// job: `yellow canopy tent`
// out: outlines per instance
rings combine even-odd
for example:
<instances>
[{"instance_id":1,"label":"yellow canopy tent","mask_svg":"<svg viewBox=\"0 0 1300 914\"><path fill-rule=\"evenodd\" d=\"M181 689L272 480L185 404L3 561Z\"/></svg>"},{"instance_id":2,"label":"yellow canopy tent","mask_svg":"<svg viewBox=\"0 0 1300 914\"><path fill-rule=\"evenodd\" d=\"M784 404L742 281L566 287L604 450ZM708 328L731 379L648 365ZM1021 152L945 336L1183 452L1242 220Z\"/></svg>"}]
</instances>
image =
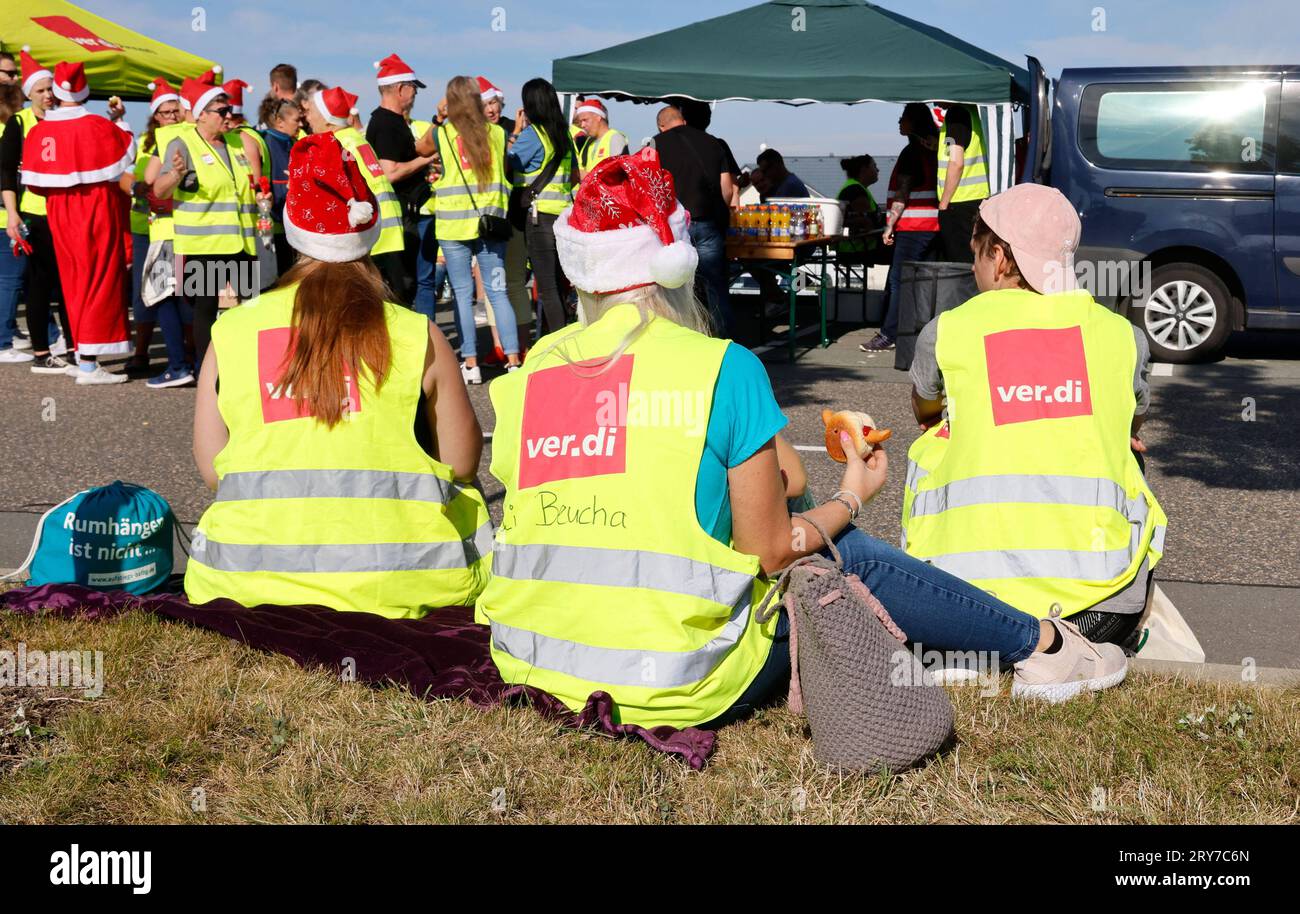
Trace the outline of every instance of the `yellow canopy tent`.
<instances>
[{"instance_id":1,"label":"yellow canopy tent","mask_svg":"<svg viewBox=\"0 0 1300 914\"><path fill-rule=\"evenodd\" d=\"M173 48L132 31L62 0L0 0L0 48L17 56L22 47L29 46L31 55L50 70L60 61L83 62L93 98L106 98L116 95L125 100L148 100L151 94L146 86L160 75L177 88L184 77L196 77L213 66L213 62Z\"/></svg>"}]
</instances>

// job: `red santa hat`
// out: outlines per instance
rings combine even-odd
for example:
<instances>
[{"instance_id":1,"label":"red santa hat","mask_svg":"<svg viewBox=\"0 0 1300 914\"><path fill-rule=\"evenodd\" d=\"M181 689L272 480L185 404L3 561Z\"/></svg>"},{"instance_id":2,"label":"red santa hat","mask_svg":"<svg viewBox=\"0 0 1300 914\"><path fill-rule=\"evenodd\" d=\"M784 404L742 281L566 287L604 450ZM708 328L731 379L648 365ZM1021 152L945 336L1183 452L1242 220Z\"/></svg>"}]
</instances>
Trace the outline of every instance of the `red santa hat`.
<instances>
[{"instance_id":1,"label":"red santa hat","mask_svg":"<svg viewBox=\"0 0 1300 914\"><path fill-rule=\"evenodd\" d=\"M484 76L477 76L476 78L480 91L482 101L486 103L493 98L499 98L504 100L505 96L503 91Z\"/></svg>"},{"instance_id":2,"label":"red santa hat","mask_svg":"<svg viewBox=\"0 0 1300 914\"><path fill-rule=\"evenodd\" d=\"M374 66L377 71L377 85L382 86L405 82L413 82L420 88L426 88L425 84L418 79L412 68L395 53L380 61L374 62Z\"/></svg>"},{"instance_id":3,"label":"red santa hat","mask_svg":"<svg viewBox=\"0 0 1300 914\"><path fill-rule=\"evenodd\" d=\"M244 91L253 89L252 85L240 79L232 79L223 84L222 89L229 99L235 115L243 115L243 95Z\"/></svg>"},{"instance_id":4,"label":"red santa hat","mask_svg":"<svg viewBox=\"0 0 1300 914\"><path fill-rule=\"evenodd\" d=\"M203 112L207 105L216 98L224 94L223 86L213 85L197 80L187 78L182 85L180 93L183 104L197 115Z\"/></svg>"},{"instance_id":5,"label":"red santa hat","mask_svg":"<svg viewBox=\"0 0 1300 914\"><path fill-rule=\"evenodd\" d=\"M168 84L164 77L159 76L146 87L153 93L150 105L150 115L155 114L160 106L169 101L175 101L180 102L180 96L176 90Z\"/></svg>"},{"instance_id":6,"label":"red santa hat","mask_svg":"<svg viewBox=\"0 0 1300 914\"><path fill-rule=\"evenodd\" d=\"M349 123L350 117L359 113L356 104L359 97L350 93L339 86L327 89L321 90L312 95L313 104L329 123L336 126L345 126Z\"/></svg>"},{"instance_id":7,"label":"red santa hat","mask_svg":"<svg viewBox=\"0 0 1300 914\"><path fill-rule=\"evenodd\" d=\"M368 254L379 235L378 203L371 192L352 153L343 147L333 133L308 135L291 148L284 218L286 238L295 250L314 259L329 262L346 262L360 259Z\"/></svg>"},{"instance_id":8,"label":"red santa hat","mask_svg":"<svg viewBox=\"0 0 1300 914\"><path fill-rule=\"evenodd\" d=\"M597 98L590 98L588 99L580 99L578 106L574 112L574 116L585 113L589 113L594 114L609 121L607 111L602 101Z\"/></svg>"},{"instance_id":9,"label":"red santa hat","mask_svg":"<svg viewBox=\"0 0 1300 914\"><path fill-rule=\"evenodd\" d=\"M561 213L554 225L557 252L566 276L577 288L590 293L612 294L655 284L674 289L692 281L699 258L689 239L689 212L677 201L672 175L660 165L657 153L649 146L635 154L606 158L596 165L579 186L572 205Z\"/></svg>"},{"instance_id":10,"label":"red santa hat","mask_svg":"<svg viewBox=\"0 0 1300 914\"><path fill-rule=\"evenodd\" d=\"M30 55L30 45L24 45L20 51L21 71L23 76L22 91L25 96L30 96L34 84L42 79L48 78L53 79L53 73L45 68Z\"/></svg>"},{"instance_id":11,"label":"red santa hat","mask_svg":"<svg viewBox=\"0 0 1300 914\"><path fill-rule=\"evenodd\" d=\"M89 97L90 90L85 74L84 65L80 62L70 63L65 61L56 65L53 78L53 94L62 101L80 104Z\"/></svg>"}]
</instances>

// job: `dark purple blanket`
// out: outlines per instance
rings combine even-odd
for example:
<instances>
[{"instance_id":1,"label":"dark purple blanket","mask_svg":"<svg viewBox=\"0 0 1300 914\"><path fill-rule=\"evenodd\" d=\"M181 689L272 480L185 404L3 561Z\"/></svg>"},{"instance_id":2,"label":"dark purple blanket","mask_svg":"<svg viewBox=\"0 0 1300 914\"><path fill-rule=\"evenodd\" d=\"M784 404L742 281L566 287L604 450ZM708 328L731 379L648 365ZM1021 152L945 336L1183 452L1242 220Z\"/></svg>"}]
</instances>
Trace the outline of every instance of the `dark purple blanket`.
<instances>
[{"instance_id":1,"label":"dark purple blanket","mask_svg":"<svg viewBox=\"0 0 1300 914\"><path fill-rule=\"evenodd\" d=\"M472 609L456 607L439 610L420 620L392 620L369 613L336 611L318 606L260 605L249 609L226 599L195 606L176 593L138 597L122 591L102 592L73 585L44 585L0 593L0 608L19 613L100 619L137 609L218 632L255 648L286 655L302 666L321 666L341 672L346 658L354 660L356 681L378 685L396 683L427 699L460 698L484 709L505 702L527 702L545 716L569 727L592 729L611 736L636 736L657 750L679 756L695 769L701 769L715 748L716 733L695 728L644 727L613 723L613 699L603 691L591 693L583 709L576 714L551 694L529 686L510 686L503 682L489 656L487 627L472 623Z\"/></svg>"}]
</instances>

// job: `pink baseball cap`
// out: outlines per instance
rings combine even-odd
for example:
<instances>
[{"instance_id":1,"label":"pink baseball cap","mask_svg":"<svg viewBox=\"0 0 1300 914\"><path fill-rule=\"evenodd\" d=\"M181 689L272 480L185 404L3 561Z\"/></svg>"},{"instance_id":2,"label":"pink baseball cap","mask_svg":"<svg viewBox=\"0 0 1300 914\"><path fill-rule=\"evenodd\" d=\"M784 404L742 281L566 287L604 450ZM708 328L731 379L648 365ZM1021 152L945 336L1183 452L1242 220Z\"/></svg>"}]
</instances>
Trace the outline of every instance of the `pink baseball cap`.
<instances>
[{"instance_id":1,"label":"pink baseball cap","mask_svg":"<svg viewBox=\"0 0 1300 914\"><path fill-rule=\"evenodd\" d=\"M1057 189L1034 183L1024 183L986 199L979 206L979 216L992 231L1009 244L1022 276L1033 289L1044 294L1077 289L1074 255L1080 241L1081 221L1073 206Z\"/></svg>"}]
</instances>

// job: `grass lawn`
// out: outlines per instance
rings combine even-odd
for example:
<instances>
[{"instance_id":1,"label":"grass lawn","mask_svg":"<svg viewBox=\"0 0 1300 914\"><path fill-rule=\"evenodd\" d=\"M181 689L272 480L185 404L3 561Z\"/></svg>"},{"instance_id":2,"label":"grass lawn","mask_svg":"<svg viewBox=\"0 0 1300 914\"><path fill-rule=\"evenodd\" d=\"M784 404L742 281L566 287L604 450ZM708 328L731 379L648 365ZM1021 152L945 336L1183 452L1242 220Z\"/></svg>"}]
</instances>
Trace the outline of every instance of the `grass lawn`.
<instances>
[{"instance_id":1,"label":"grass lawn","mask_svg":"<svg viewBox=\"0 0 1300 914\"><path fill-rule=\"evenodd\" d=\"M0 614L0 649L102 650L106 669L104 695L91 700L70 689L0 688L0 823L306 822L829 822L1300 823L1300 691L1194 683L1161 676L1135 676L1119 688L1054 707L1012 699L980 696L977 689L953 688L959 743L925 768L891 776L841 775L816 765L804 722L781 707L720 731L718 753L701 773L640 743L564 730L521 706L481 712L460 701L426 703L397 688L370 689L237 644L217 635L135 612L112 622L59 621Z\"/></svg>"}]
</instances>

